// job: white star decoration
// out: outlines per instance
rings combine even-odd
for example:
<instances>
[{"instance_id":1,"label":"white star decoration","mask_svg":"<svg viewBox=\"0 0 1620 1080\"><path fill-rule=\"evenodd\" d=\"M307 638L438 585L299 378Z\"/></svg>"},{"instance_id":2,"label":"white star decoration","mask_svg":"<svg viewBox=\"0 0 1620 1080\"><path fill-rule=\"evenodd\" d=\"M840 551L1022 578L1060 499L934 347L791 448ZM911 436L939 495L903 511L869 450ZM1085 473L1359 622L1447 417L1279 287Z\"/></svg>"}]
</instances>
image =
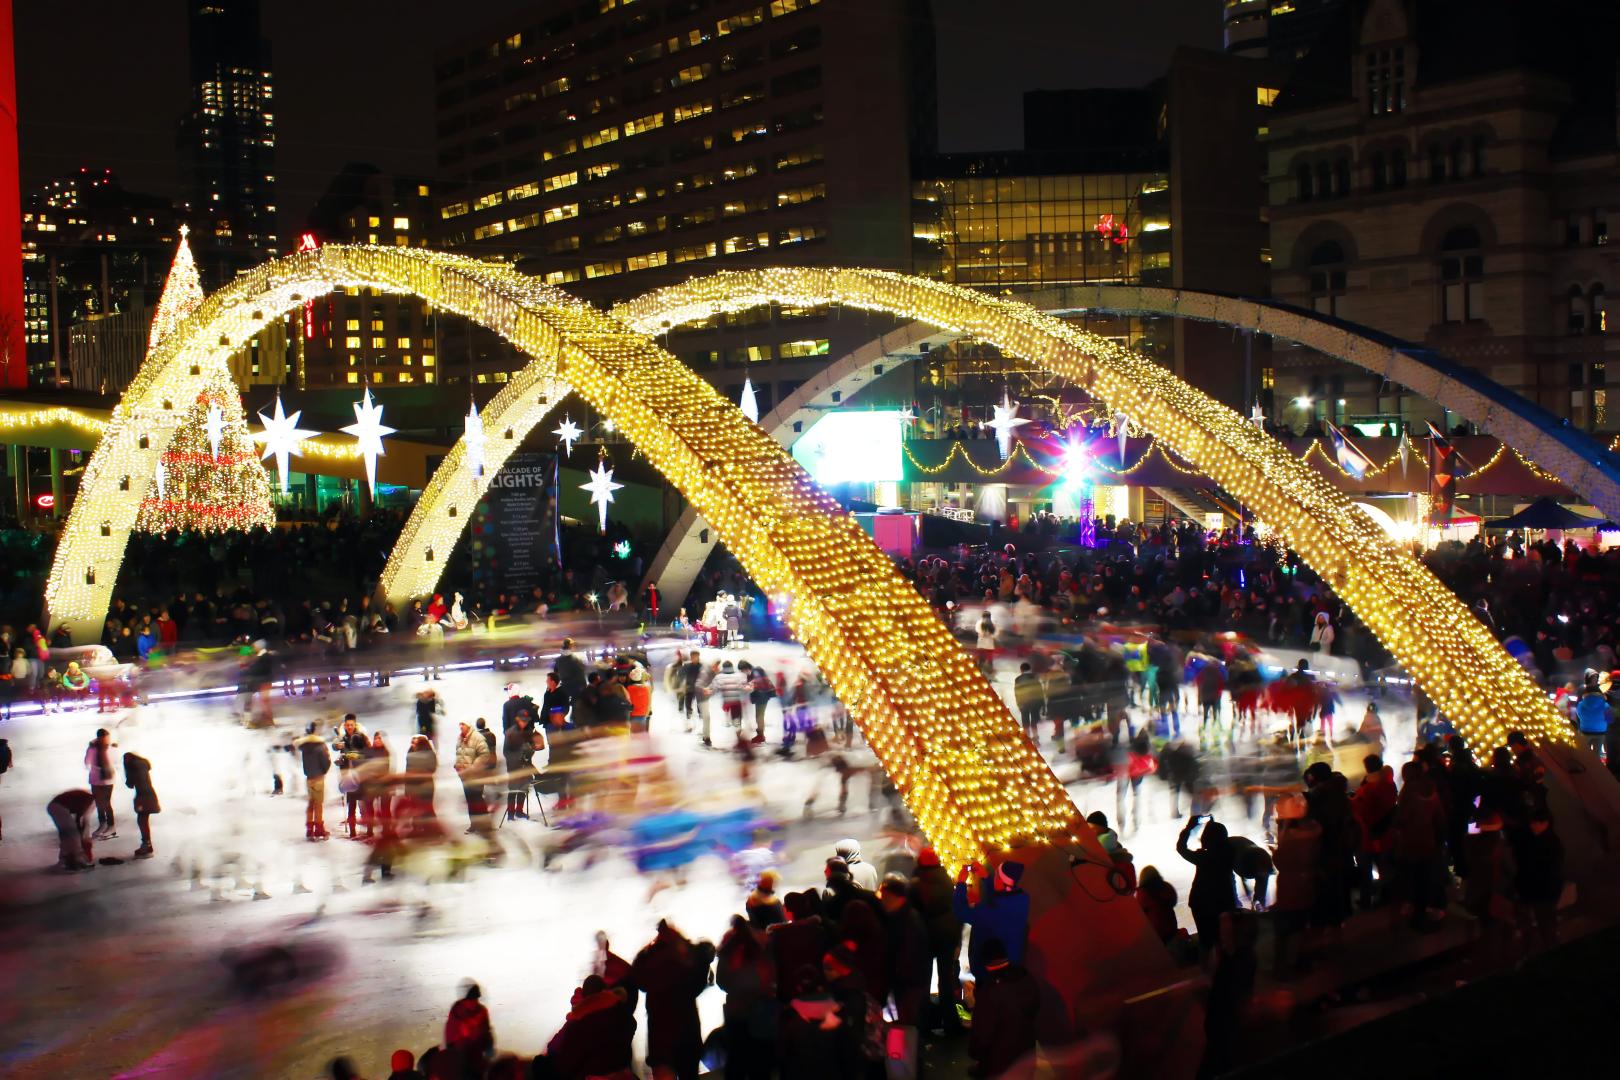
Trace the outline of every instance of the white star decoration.
<instances>
[{"instance_id":1,"label":"white star decoration","mask_svg":"<svg viewBox=\"0 0 1620 1080\"><path fill-rule=\"evenodd\" d=\"M382 424L383 406L374 403L368 387L364 393L363 400L353 404L357 422L340 430L357 439L359 451L364 460L369 489L374 497L376 486L376 459L385 454L382 444L383 437L393 434L397 430Z\"/></svg>"},{"instance_id":2,"label":"white star decoration","mask_svg":"<svg viewBox=\"0 0 1620 1080\"><path fill-rule=\"evenodd\" d=\"M741 411L751 422L758 423L759 419L759 410L755 391L751 384L751 379L746 377L741 391L739 406Z\"/></svg>"},{"instance_id":3,"label":"white star decoration","mask_svg":"<svg viewBox=\"0 0 1620 1080\"><path fill-rule=\"evenodd\" d=\"M561 426L553 432L563 444L565 451L565 456L571 457L572 445L582 436L582 429L570 419L566 417Z\"/></svg>"},{"instance_id":4,"label":"white star decoration","mask_svg":"<svg viewBox=\"0 0 1620 1080\"><path fill-rule=\"evenodd\" d=\"M996 432L996 438L1001 455L1004 459L1010 454L1013 433L1016 428L1030 422L1017 416L1017 406L1011 402L1008 394L1004 391L1003 403L994 407L994 416L988 426Z\"/></svg>"},{"instance_id":5,"label":"white star decoration","mask_svg":"<svg viewBox=\"0 0 1620 1080\"><path fill-rule=\"evenodd\" d=\"M205 428L210 446L211 456L216 459L219 457L219 447L222 434L225 424L225 417L223 408L216 404L211 404L208 408L205 424Z\"/></svg>"},{"instance_id":6,"label":"white star decoration","mask_svg":"<svg viewBox=\"0 0 1620 1080\"><path fill-rule=\"evenodd\" d=\"M589 484L579 485L581 489L591 493L590 502L599 508L599 529L605 532L608 507L614 497L613 492L625 486L612 480L613 472L603 463L599 463L596 469L587 474L591 477Z\"/></svg>"},{"instance_id":7,"label":"white star decoration","mask_svg":"<svg viewBox=\"0 0 1620 1080\"><path fill-rule=\"evenodd\" d=\"M257 413L264 430L255 438L265 444L260 460L274 456L278 473L280 492L287 495L289 487L289 456L301 454L297 447L304 439L314 436L319 432L297 428L302 410L295 411L289 416L285 414L281 398L277 393L273 416L267 418L263 412Z\"/></svg>"},{"instance_id":8,"label":"white star decoration","mask_svg":"<svg viewBox=\"0 0 1620 1080\"><path fill-rule=\"evenodd\" d=\"M464 432L465 458L468 469L474 477L483 477L485 470L485 448L488 440L475 403L470 403L468 415L464 418Z\"/></svg>"}]
</instances>

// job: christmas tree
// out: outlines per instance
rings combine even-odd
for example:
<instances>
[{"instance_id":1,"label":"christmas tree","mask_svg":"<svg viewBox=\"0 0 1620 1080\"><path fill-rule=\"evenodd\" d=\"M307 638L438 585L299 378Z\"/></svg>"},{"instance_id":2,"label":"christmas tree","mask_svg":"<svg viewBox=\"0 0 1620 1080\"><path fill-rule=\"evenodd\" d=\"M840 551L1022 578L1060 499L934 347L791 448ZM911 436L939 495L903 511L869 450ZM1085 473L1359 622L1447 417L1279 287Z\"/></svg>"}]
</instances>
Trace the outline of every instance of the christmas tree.
<instances>
[{"instance_id":1,"label":"christmas tree","mask_svg":"<svg viewBox=\"0 0 1620 1080\"><path fill-rule=\"evenodd\" d=\"M153 533L172 530L208 532L273 526L275 520L269 481L250 433L238 390L224 362L213 362L204 388L189 406L160 465L138 515L136 528ZM183 226L179 245L152 324L148 352L156 347L201 305L204 295Z\"/></svg>"}]
</instances>

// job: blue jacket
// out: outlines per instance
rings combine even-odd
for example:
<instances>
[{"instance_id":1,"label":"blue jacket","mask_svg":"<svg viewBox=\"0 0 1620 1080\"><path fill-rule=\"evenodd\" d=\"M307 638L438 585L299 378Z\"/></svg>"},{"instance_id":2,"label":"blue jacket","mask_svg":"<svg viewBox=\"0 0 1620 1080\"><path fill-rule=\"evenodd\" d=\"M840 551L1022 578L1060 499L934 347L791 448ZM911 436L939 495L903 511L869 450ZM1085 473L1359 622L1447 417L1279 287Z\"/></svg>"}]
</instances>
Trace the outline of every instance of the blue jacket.
<instances>
[{"instance_id":1,"label":"blue jacket","mask_svg":"<svg viewBox=\"0 0 1620 1080\"><path fill-rule=\"evenodd\" d=\"M973 928L969 943L969 965L976 977L983 977L982 952L987 942L993 939L1001 940L1011 964L1021 964L1024 956L1030 913L1030 897L1021 890L996 892L988 878L981 878L978 903L969 905L967 883L957 883L953 895L953 912L958 920Z\"/></svg>"},{"instance_id":2,"label":"blue jacket","mask_svg":"<svg viewBox=\"0 0 1620 1080\"><path fill-rule=\"evenodd\" d=\"M1578 726L1581 733L1590 735L1607 733L1610 725L1611 713L1609 705L1601 693L1590 691L1581 696L1575 710Z\"/></svg>"}]
</instances>

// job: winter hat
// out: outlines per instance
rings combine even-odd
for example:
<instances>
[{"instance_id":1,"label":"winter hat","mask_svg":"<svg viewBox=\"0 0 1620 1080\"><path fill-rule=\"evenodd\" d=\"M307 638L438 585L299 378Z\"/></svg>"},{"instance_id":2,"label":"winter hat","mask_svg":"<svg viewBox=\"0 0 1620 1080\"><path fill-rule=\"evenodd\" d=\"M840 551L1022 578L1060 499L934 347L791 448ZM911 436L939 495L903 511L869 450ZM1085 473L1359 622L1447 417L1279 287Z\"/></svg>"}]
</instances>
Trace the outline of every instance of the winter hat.
<instances>
[{"instance_id":1,"label":"winter hat","mask_svg":"<svg viewBox=\"0 0 1620 1080\"><path fill-rule=\"evenodd\" d=\"M1004 860L996 869L996 884L1004 890L1012 890L1018 886L1025 868L1023 864Z\"/></svg>"},{"instance_id":2,"label":"winter hat","mask_svg":"<svg viewBox=\"0 0 1620 1080\"><path fill-rule=\"evenodd\" d=\"M392 1071L398 1073L411 1071L415 1065L415 1057L408 1049L400 1049L393 1052L390 1061L390 1067Z\"/></svg>"},{"instance_id":3,"label":"winter hat","mask_svg":"<svg viewBox=\"0 0 1620 1080\"><path fill-rule=\"evenodd\" d=\"M860 860L860 849L858 841L852 838L847 838L837 842L835 848L836 854L847 863L853 863Z\"/></svg>"},{"instance_id":4,"label":"winter hat","mask_svg":"<svg viewBox=\"0 0 1620 1080\"><path fill-rule=\"evenodd\" d=\"M934 848L930 847L924 847L919 850L917 857L917 863L918 867L937 867L941 865L939 857Z\"/></svg>"}]
</instances>

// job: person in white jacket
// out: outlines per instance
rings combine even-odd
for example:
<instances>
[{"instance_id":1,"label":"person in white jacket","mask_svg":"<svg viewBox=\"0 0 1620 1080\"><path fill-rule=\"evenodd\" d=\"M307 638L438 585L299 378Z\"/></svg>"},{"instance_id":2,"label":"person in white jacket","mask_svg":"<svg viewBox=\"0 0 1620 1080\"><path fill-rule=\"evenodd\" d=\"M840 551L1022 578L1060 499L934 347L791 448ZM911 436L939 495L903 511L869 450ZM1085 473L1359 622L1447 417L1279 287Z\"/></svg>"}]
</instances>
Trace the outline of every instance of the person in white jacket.
<instances>
[{"instance_id":1,"label":"person in white jacket","mask_svg":"<svg viewBox=\"0 0 1620 1080\"><path fill-rule=\"evenodd\" d=\"M710 692L720 698L723 712L727 722L733 728L740 729L742 719L744 702L747 696L749 683L747 677L738 671L732 661L726 660L721 664L719 672L714 676L710 684Z\"/></svg>"},{"instance_id":2,"label":"person in white jacket","mask_svg":"<svg viewBox=\"0 0 1620 1080\"><path fill-rule=\"evenodd\" d=\"M876 867L862 859L858 841L852 838L846 838L836 843L835 853L846 862L852 880L859 886L869 892L876 893L879 882Z\"/></svg>"},{"instance_id":3,"label":"person in white jacket","mask_svg":"<svg viewBox=\"0 0 1620 1080\"><path fill-rule=\"evenodd\" d=\"M1332 646L1335 638L1335 632L1329 616L1326 612L1319 612L1316 616L1310 639L1312 649L1325 655L1331 653Z\"/></svg>"}]
</instances>

